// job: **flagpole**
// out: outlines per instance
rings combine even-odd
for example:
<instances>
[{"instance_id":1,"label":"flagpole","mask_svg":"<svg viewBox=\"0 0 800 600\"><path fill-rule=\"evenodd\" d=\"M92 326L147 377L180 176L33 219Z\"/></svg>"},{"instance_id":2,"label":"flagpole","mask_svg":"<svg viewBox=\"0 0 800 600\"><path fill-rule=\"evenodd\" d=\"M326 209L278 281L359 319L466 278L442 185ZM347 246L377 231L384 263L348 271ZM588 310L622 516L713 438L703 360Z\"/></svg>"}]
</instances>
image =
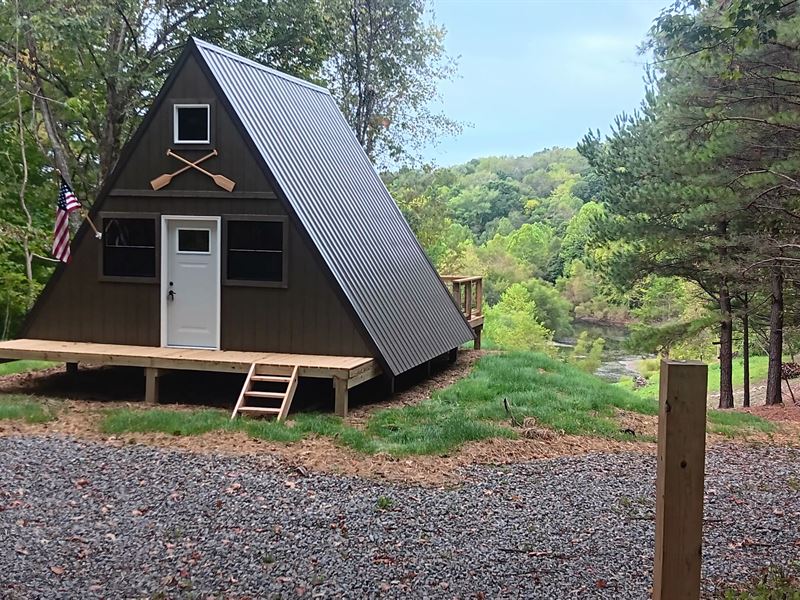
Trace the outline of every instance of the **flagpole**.
<instances>
[{"instance_id":1,"label":"flagpole","mask_svg":"<svg viewBox=\"0 0 800 600\"><path fill-rule=\"evenodd\" d=\"M93 230L96 238L98 239L102 239L102 234L97 228L93 222L89 214L89 211L84 209L84 208L81 204L81 214L89 224ZM55 172L59 178L59 179L63 179L63 175L59 169L55 168Z\"/></svg>"},{"instance_id":2,"label":"flagpole","mask_svg":"<svg viewBox=\"0 0 800 600\"><path fill-rule=\"evenodd\" d=\"M84 218L86 219L93 230L97 239L102 239L102 235L100 231L98 230L93 222L90 217L89 214L88 209L87 211Z\"/></svg>"}]
</instances>

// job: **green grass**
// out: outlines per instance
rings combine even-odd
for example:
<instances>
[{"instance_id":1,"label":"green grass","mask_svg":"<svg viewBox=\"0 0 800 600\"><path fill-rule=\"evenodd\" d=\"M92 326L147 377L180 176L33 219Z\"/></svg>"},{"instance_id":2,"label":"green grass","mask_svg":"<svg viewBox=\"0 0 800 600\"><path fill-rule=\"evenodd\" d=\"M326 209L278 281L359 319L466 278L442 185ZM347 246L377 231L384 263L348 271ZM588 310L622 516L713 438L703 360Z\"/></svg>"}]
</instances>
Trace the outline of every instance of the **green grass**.
<instances>
[{"instance_id":1,"label":"green grass","mask_svg":"<svg viewBox=\"0 0 800 600\"><path fill-rule=\"evenodd\" d=\"M773 433L776 429L775 424L767 420L748 413L727 411L723 410L709 410L707 415L709 432L729 437L735 437L742 434L753 433Z\"/></svg>"},{"instance_id":2,"label":"green grass","mask_svg":"<svg viewBox=\"0 0 800 600\"><path fill-rule=\"evenodd\" d=\"M44 369L53 367L59 364L55 362L30 360L18 360L0 364L0 376L3 376L18 373Z\"/></svg>"},{"instance_id":3,"label":"green grass","mask_svg":"<svg viewBox=\"0 0 800 600\"><path fill-rule=\"evenodd\" d=\"M740 586L723 591L719 596L725 600L800 600L800 579L798 579L798 571L800 563L793 563L788 570L774 567L765 570L763 575L756 580L745 586Z\"/></svg>"},{"instance_id":4,"label":"green grass","mask_svg":"<svg viewBox=\"0 0 800 600\"><path fill-rule=\"evenodd\" d=\"M18 395L0 395L0 420L22 420L28 423L43 423L56 419L56 414L55 410L47 406L41 401L28 396Z\"/></svg>"},{"instance_id":5,"label":"green grass","mask_svg":"<svg viewBox=\"0 0 800 600\"><path fill-rule=\"evenodd\" d=\"M745 413L710 409L708 413L708 431L717 434L732 438L753 433L773 433L776 429L775 424L765 419L751 414ZM653 373L649 378L647 386L631 391L637 398L657 402L659 391L659 370L652 371L652 361L648 361L648 370ZM767 356L753 356L751 360L751 381L755 382L766 378L768 362ZM711 364L708 371L708 393L719 391L719 364ZM734 387L739 387L743 385L742 359L735 359L733 377ZM632 382L628 380L617 383L616 387L629 390Z\"/></svg>"},{"instance_id":6,"label":"green grass","mask_svg":"<svg viewBox=\"0 0 800 600\"><path fill-rule=\"evenodd\" d=\"M657 403L653 400L640 397L546 356L532 353L511 353L486 356L480 360L471 374L448 388L434 393L432 398L417 405L375 411L362 429L357 429L330 415L303 413L295 415L286 423L262 420L238 419L231 423L226 412L210 409L191 411L114 409L108 412L100 427L105 433L160 432L178 435L196 435L216 430L243 431L256 438L278 442L294 442L311 435L334 438L341 444L363 453L386 453L398 456L417 454L447 454L466 442L495 438L514 438L517 434L509 425L509 418L503 406L503 398L508 399L516 418L534 417L539 425L573 434L593 435L614 438L626 438L614 417L616 408L648 414L657 414Z\"/></svg>"},{"instance_id":7,"label":"green grass","mask_svg":"<svg viewBox=\"0 0 800 600\"><path fill-rule=\"evenodd\" d=\"M100 426L102 432L109 434L129 433L133 432L148 433L157 432L183 436L198 435L212 431L233 429L231 422L223 411L211 409L180 411L164 409L133 410L129 409L110 409L106 414Z\"/></svg>"},{"instance_id":8,"label":"green grass","mask_svg":"<svg viewBox=\"0 0 800 600\"><path fill-rule=\"evenodd\" d=\"M647 359L645 367L645 375L648 379L648 384L634 391L637 396L657 398L659 385L660 375L658 368L652 369L652 359ZM766 380L769 360L766 356L752 356L750 360L750 377L751 385ZM708 368L708 393L719 392L719 385L720 369L718 363L711 363ZM732 376L734 389L743 387L744 382L743 363L741 357L733 360L733 372ZM629 378L619 383L621 387L629 387L633 384Z\"/></svg>"}]
</instances>

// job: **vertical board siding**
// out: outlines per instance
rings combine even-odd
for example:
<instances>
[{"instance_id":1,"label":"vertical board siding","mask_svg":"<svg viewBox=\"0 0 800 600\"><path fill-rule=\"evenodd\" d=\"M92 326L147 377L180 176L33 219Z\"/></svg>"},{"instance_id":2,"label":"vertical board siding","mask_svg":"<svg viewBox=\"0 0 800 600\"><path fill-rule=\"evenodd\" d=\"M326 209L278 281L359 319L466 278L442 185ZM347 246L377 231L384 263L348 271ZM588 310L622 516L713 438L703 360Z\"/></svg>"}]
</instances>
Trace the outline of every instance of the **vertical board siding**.
<instances>
[{"instance_id":1,"label":"vertical board siding","mask_svg":"<svg viewBox=\"0 0 800 600\"><path fill-rule=\"evenodd\" d=\"M290 218L289 223L288 288L221 286L221 349L358 356L374 356L374 351L336 292L318 260ZM73 250L73 259L55 283L39 300L24 335L31 338L154 346L160 345L160 283L100 282L97 277L102 242L87 234ZM119 196L111 195L101 199L101 211L153 213L164 215L287 215L279 200L228 197L205 176L192 170L176 176L164 191L187 190L219 193L218 197ZM182 165L165 154L170 146L191 160L208 153L208 149L184 150L172 144L171 103L168 99L153 116L147 129L116 179L114 193L126 190L150 190L149 181L160 174L173 172ZM202 164L211 172L223 174L236 182L235 192L272 192L270 184L219 101L215 105L214 145L220 154ZM191 56L167 93L170 98L214 99L214 91Z\"/></svg>"}]
</instances>

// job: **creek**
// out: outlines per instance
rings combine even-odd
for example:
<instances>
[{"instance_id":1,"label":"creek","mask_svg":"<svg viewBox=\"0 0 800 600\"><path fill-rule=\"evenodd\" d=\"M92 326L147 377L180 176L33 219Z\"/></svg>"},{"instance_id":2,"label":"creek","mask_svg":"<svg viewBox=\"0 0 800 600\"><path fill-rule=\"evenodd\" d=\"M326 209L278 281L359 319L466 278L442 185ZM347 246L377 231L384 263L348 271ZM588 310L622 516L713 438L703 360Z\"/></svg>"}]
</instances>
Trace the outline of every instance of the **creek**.
<instances>
[{"instance_id":1,"label":"creek","mask_svg":"<svg viewBox=\"0 0 800 600\"><path fill-rule=\"evenodd\" d=\"M605 345L601 365L594 374L608 382L616 382L625 377L633 377L640 374L636 366L638 361L645 357L641 355L633 354L625 348L625 343L628 333L628 327L621 325L598 324L579 320L572 322L573 335L555 340L562 352L567 353L574 347L578 337L582 332L587 331L591 340L601 336L605 341Z\"/></svg>"}]
</instances>

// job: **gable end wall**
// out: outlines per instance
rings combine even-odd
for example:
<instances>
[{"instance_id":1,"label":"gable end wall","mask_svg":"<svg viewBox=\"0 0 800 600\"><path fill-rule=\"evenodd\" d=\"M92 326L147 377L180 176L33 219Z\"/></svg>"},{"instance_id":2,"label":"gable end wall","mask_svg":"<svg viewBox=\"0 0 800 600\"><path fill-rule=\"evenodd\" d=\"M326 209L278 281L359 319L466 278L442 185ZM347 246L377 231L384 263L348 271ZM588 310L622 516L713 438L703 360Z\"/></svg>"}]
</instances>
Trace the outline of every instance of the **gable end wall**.
<instances>
[{"instance_id":1,"label":"gable end wall","mask_svg":"<svg viewBox=\"0 0 800 600\"><path fill-rule=\"evenodd\" d=\"M153 194L148 181L161 174L173 172L182 165L166 155L166 148L173 147L171 121L172 99L214 99L214 92L193 57L189 56L167 95L119 174L109 195L101 200L100 212L155 213L161 215L287 215L220 102L214 101L214 146L220 154L202 164L213 173L221 173L237 182L235 192L230 195L216 187L209 178L192 170L177 176L161 195ZM319 264L318 260L290 218L288 289L222 285L221 304L221 349L360 356L374 356L374 352ZM160 283L102 282L98 280L101 242L86 234L73 249L73 260L38 300L23 336L33 338L153 346L160 345ZM210 149L176 150L191 159L207 154ZM241 197L242 193L261 197Z\"/></svg>"}]
</instances>

